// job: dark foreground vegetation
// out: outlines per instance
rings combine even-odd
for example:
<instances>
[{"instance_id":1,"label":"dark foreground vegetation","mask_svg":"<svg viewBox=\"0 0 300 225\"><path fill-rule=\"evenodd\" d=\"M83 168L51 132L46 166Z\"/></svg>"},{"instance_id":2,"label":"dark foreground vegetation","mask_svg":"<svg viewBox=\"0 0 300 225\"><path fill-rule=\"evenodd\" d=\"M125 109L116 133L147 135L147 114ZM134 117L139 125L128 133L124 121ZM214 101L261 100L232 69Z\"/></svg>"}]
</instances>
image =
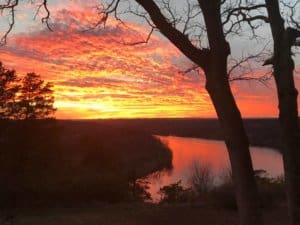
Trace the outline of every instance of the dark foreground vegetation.
<instances>
[{"instance_id":1,"label":"dark foreground vegetation","mask_svg":"<svg viewBox=\"0 0 300 225\"><path fill-rule=\"evenodd\" d=\"M171 152L153 136L141 131L127 127L117 129L107 124L98 125L90 122L64 122L52 120L38 121L32 121L19 121L1 122L1 141L0 176L0 206L6 208L20 206L55 204L59 203L69 204L98 201L113 202L143 200L149 197L137 179L154 171L171 166Z\"/></svg>"},{"instance_id":2,"label":"dark foreground vegetation","mask_svg":"<svg viewBox=\"0 0 300 225\"><path fill-rule=\"evenodd\" d=\"M161 199L159 203L162 204L186 203L195 206L219 208L234 210L237 210L237 206L235 198L235 194L234 185L232 177L232 173L230 169L224 169L223 173L218 177L214 176L212 169L207 165L202 165L198 163L194 163L189 174L189 185L182 186L181 180L166 186L160 188ZM286 204L285 200L284 183L283 177L269 177L265 170L255 170L255 178L259 193L260 202L259 207L265 209L277 208Z\"/></svg>"}]
</instances>

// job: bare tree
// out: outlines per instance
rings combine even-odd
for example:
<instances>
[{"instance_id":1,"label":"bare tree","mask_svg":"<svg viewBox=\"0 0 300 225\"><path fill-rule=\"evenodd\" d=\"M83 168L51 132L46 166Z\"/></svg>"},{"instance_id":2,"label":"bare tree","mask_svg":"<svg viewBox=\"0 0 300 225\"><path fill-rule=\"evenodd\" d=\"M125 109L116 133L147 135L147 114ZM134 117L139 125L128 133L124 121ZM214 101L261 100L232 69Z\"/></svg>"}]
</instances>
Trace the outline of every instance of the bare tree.
<instances>
[{"instance_id":1,"label":"bare tree","mask_svg":"<svg viewBox=\"0 0 300 225\"><path fill-rule=\"evenodd\" d=\"M265 0L269 18L270 25L274 42L273 55L271 59L267 60L265 64L272 64L277 89L279 104L279 118L280 122L283 147L282 151L283 155L286 187L290 220L290 224L295 225L300 225L300 142L297 99L298 92L295 86L293 74L294 74L294 62L292 58L292 47L296 44L296 40L300 35L300 28L299 24L295 23L294 17L294 10L298 3L290 8L292 10L291 21L295 26L291 26L285 27L285 22L280 12L279 0Z\"/></svg>"},{"instance_id":2,"label":"bare tree","mask_svg":"<svg viewBox=\"0 0 300 225\"><path fill-rule=\"evenodd\" d=\"M201 198L202 196L200 195L207 195L208 192L212 190L212 189L215 184L215 176L213 172L212 168L210 164L203 163L200 161L196 160L191 163L190 172L190 176L189 181L192 187L197 193Z\"/></svg>"},{"instance_id":3,"label":"bare tree","mask_svg":"<svg viewBox=\"0 0 300 225\"><path fill-rule=\"evenodd\" d=\"M258 193L253 174L253 169L249 151L249 145L247 137L239 110L236 104L230 88L227 64L227 59L230 54L230 48L229 44L226 40L224 30L223 32L224 24L222 17L221 8L222 0L200 0L192 2L188 2L188 8L184 19L176 17L176 12L172 11L171 1L164 0L159 4L152 0L135 0L148 14L138 14L145 17L147 21L172 42L182 53L203 70L206 77L206 88L211 98L215 108L224 133L225 142L229 153L235 184L237 201L240 217L241 225L262 224ZM205 31L207 39L207 47L203 47L201 43L197 45L192 37L188 32L197 28L201 29L197 38L200 38ZM110 3L105 11L106 15L117 11L120 0L110 1ZM189 22L195 19L197 14L199 21L191 24L190 26Z\"/></svg>"},{"instance_id":4,"label":"bare tree","mask_svg":"<svg viewBox=\"0 0 300 225\"><path fill-rule=\"evenodd\" d=\"M229 14L236 16L235 22L230 28L239 33L243 24L247 24L252 32L253 37L257 37L255 30L261 25L253 22L259 20L268 23L270 26L273 39L273 56L265 61L264 65L272 65L276 85L279 104L279 118L283 145L282 150L284 165L286 188L290 221L292 225L300 225L300 142L299 125L297 100L298 92L295 86L294 77L294 62L292 56L292 46L299 46L299 41L296 39L300 37L300 23L295 19L297 12L295 11L300 3L298 0L291 1L265 0L265 3L258 4L256 1L247 0L249 1L237 0L239 6L229 10ZM253 13L253 9L260 9L260 10ZM286 11L285 15L280 14ZM279 7L281 3L282 8Z\"/></svg>"}]
</instances>

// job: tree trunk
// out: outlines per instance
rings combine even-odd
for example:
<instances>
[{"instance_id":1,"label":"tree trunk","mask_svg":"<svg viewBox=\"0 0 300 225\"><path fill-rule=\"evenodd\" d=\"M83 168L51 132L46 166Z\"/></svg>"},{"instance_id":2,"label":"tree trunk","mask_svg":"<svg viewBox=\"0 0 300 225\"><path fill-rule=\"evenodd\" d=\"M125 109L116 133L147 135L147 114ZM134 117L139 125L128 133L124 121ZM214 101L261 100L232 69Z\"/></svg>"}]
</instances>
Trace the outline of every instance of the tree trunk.
<instances>
[{"instance_id":1,"label":"tree trunk","mask_svg":"<svg viewBox=\"0 0 300 225\"><path fill-rule=\"evenodd\" d=\"M202 10L207 29L208 38L210 47L209 67L205 70L207 83L206 88L211 98L215 108L224 133L225 142L228 150L233 176L236 192L236 198L240 219L240 225L258 225L263 224L262 220L259 195L254 177L254 173L249 148L248 138L246 134L241 116L231 91L228 78L227 67L227 58L230 53L230 47L224 36L220 13L220 6L221 4L219 0L198 0Z\"/></svg>"},{"instance_id":2,"label":"tree trunk","mask_svg":"<svg viewBox=\"0 0 300 225\"><path fill-rule=\"evenodd\" d=\"M300 141L298 119L298 112L297 99L298 93L294 85L293 72L294 68L292 59L290 54L283 50L286 46L282 46L274 63L274 75L277 88L279 104L279 116L282 140L282 151L284 163L284 167L288 205L289 210L290 222L293 225L300 225Z\"/></svg>"},{"instance_id":3,"label":"tree trunk","mask_svg":"<svg viewBox=\"0 0 300 225\"><path fill-rule=\"evenodd\" d=\"M229 153L236 190L237 201L240 217L240 225L262 225L259 197L254 178L254 174L249 149L248 139L244 128L241 116L233 97L229 84L227 70L227 58L230 53L230 46L226 41L224 35L220 9L221 0L197 0L203 13L206 26L209 44L209 49L204 49L196 48L186 36L174 27L161 12L160 9L153 0L136 0L149 14L152 21L160 31L164 35L184 54L191 60L198 65L204 70L207 80L206 87L210 95L216 110L219 119L225 135L225 141Z\"/></svg>"},{"instance_id":4,"label":"tree trunk","mask_svg":"<svg viewBox=\"0 0 300 225\"><path fill-rule=\"evenodd\" d=\"M287 198L290 221L290 225L300 225L300 141L298 119L298 112L297 99L298 93L295 87L293 75L294 63L291 54L291 46L288 45L289 33L288 28L284 33L283 40L275 51L276 51L274 63L274 75L277 89L279 104L279 116L282 140L282 150L284 165Z\"/></svg>"},{"instance_id":5,"label":"tree trunk","mask_svg":"<svg viewBox=\"0 0 300 225\"><path fill-rule=\"evenodd\" d=\"M273 61L274 75L277 89L279 104L279 117L283 147L282 152L283 156L285 177L288 206L290 221L290 225L300 225L300 142L298 118L298 112L297 99L298 93L295 87L293 75L294 65L291 52L292 45L294 44L297 33L297 31L291 28L285 28L283 20L281 16L279 7L278 0L266 0L267 9L269 14L270 24L274 42L274 52Z\"/></svg>"},{"instance_id":6,"label":"tree trunk","mask_svg":"<svg viewBox=\"0 0 300 225\"><path fill-rule=\"evenodd\" d=\"M236 198L240 219L240 225L257 225L262 224L260 202L254 176L254 174L249 149L248 139L245 131L240 113L237 107L230 89L228 81L224 80L216 85L216 82L212 82L208 77L206 88L211 97L224 133L225 141L228 150L236 192ZM219 73L224 74L224 71L219 71Z\"/></svg>"},{"instance_id":7,"label":"tree trunk","mask_svg":"<svg viewBox=\"0 0 300 225\"><path fill-rule=\"evenodd\" d=\"M286 68L280 68L276 69L274 68L274 72L276 79L279 103L279 109L280 113L279 116L281 131L283 148L282 150L284 165L287 198L290 221L290 225L300 225L300 141L298 120L297 99L298 92L293 85L286 85L282 82L282 78L284 79L293 80L293 70ZM282 57L280 61L286 61L287 57Z\"/></svg>"}]
</instances>

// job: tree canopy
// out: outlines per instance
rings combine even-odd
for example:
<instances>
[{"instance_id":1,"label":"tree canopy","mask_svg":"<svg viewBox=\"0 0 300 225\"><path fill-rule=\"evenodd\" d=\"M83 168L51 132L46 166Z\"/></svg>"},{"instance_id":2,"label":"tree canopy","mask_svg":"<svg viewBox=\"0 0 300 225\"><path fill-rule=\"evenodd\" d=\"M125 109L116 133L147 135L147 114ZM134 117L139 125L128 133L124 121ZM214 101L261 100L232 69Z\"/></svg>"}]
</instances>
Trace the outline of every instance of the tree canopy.
<instances>
[{"instance_id":1,"label":"tree canopy","mask_svg":"<svg viewBox=\"0 0 300 225\"><path fill-rule=\"evenodd\" d=\"M53 88L52 84L41 79L41 76L35 73L27 73L23 78L19 78L14 70L10 70L5 68L0 61L0 119L14 119L18 120L39 119L51 118L56 110L53 105L54 103Z\"/></svg>"}]
</instances>

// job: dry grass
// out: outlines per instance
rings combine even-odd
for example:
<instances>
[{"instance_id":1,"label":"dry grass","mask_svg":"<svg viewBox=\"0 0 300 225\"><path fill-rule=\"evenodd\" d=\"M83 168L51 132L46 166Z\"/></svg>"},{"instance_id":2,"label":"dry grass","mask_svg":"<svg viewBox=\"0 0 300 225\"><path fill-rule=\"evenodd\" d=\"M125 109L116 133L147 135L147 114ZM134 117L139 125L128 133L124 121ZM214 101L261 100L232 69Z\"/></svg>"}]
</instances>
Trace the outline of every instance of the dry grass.
<instances>
[{"instance_id":1,"label":"dry grass","mask_svg":"<svg viewBox=\"0 0 300 225\"><path fill-rule=\"evenodd\" d=\"M238 216L236 211L222 209L193 207L189 205L165 205L165 206L145 204L117 204L106 205L101 205L85 207L40 209L15 210L7 213L14 218L8 223L4 223L0 224L27 225L197 225L238 225ZM265 224L280 225L287 224L287 218L285 214L286 209L276 208L265 212Z\"/></svg>"}]
</instances>

